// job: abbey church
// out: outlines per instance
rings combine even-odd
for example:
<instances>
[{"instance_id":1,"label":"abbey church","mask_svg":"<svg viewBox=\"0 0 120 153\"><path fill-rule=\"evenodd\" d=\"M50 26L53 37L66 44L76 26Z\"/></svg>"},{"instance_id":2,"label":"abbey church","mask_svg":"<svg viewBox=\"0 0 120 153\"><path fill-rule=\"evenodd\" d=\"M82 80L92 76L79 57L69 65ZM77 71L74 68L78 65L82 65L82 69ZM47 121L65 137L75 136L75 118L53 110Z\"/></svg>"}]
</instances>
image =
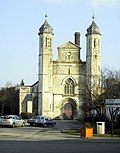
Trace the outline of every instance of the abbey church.
<instances>
[{"instance_id":1,"label":"abbey church","mask_svg":"<svg viewBox=\"0 0 120 153\"><path fill-rule=\"evenodd\" d=\"M19 115L23 112L33 113L36 114L48 116L52 118L69 119L73 120L82 117L81 107L84 102L84 98L83 93L85 90L87 84L88 89L92 89L94 84L94 91L99 85L101 72L100 63L100 42L101 36L99 28L95 22L93 17L91 25L87 28L86 37L86 61L82 61L81 57L80 36L80 32L75 32L74 37L74 42L68 41L57 47L58 59L53 60L53 44L54 34L53 29L48 21L46 16L44 23L40 26L38 35L39 39L39 45L38 68L38 78L37 82L30 86L28 86L21 82L19 97Z\"/></svg>"}]
</instances>

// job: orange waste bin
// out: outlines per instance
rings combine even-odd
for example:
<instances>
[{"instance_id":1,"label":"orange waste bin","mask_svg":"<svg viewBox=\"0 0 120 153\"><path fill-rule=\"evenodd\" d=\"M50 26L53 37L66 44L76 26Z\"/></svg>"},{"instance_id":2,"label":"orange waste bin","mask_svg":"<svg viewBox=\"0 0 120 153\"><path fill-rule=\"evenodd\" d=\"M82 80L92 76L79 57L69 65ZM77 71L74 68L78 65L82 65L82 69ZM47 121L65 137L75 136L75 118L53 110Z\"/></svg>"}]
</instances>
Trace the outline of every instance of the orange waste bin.
<instances>
[{"instance_id":1,"label":"orange waste bin","mask_svg":"<svg viewBox=\"0 0 120 153\"><path fill-rule=\"evenodd\" d=\"M93 138L93 128L81 128L81 138Z\"/></svg>"}]
</instances>

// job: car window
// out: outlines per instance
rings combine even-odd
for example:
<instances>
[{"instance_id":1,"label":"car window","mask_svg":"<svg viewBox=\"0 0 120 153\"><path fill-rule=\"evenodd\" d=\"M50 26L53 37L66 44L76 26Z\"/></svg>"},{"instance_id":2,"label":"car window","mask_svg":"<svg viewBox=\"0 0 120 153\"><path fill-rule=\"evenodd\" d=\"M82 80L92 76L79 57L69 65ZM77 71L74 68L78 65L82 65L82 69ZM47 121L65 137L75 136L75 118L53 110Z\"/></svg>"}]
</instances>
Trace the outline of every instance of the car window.
<instances>
[{"instance_id":1,"label":"car window","mask_svg":"<svg viewBox=\"0 0 120 153\"><path fill-rule=\"evenodd\" d=\"M6 119L12 119L14 117L10 116L5 116Z\"/></svg>"},{"instance_id":2,"label":"car window","mask_svg":"<svg viewBox=\"0 0 120 153\"><path fill-rule=\"evenodd\" d=\"M34 116L33 118L32 116L32 119L36 119L37 117L38 116Z\"/></svg>"},{"instance_id":3,"label":"car window","mask_svg":"<svg viewBox=\"0 0 120 153\"><path fill-rule=\"evenodd\" d=\"M9 116L6 116L3 118L8 119L9 119Z\"/></svg>"},{"instance_id":4,"label":"car window","mask_svg":"<svg viewBox=\"0 0 120 153\"><path fill-rule=\"evenodd\" d=\"M45 121L45 117L41 117L40 119L42 123L43 122Z\"/></svg>"},{"instance_id":5,"label":"car window","mask_svg":"<svg viewBox=\"0 0 120 153\"><path fill-rule=\"evenodd\" d=\"M22 119L18 116L16 116L17 121L18 120L20 120Z\"/></svg>"},{"instance_id":6,"label":"car window","mask_svg":"<svg viewBox=\"0 0 120 153\"><path fill-rule=\"evenodd\" d=\"M0 119L5 119L5 116L0 116Z\"/></svg>"}]
</instances>

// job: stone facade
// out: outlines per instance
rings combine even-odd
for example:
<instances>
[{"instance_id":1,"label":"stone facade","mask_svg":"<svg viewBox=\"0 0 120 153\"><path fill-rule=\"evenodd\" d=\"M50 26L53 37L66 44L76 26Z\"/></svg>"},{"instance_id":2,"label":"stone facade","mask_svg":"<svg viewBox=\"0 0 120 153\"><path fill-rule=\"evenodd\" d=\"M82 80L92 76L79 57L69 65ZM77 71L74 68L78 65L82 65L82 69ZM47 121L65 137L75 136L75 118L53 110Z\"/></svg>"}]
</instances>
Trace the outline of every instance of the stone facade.
<instances>
[{"instance_id":1,"label":"stone facade","mask_svg":"<svg viewBox=\"0 0 120 153\"><path fill-rule=\"evenodd\" d=\"M85 89L85 83L91 88L94 83L94 90L98 86L100 77L100 32L98 27L93 19L92 23L87 30L86 39L86 61L82 61L80 55L81 51L80 44L80 33L78 32L75 33L75 43L69 41L63 44L58 47L58 59L54 61L52 56L53 52L52 46L53 38L53 30L46 18L44 24L40 27L38 35L39 35L39 45L38 78L38 82L31 86L20 86L20 99L19 106L20 104L20 109L19 113L24 112L32 112L37 114L49 116L52 118L56 118L58 117L62 119L76 119L82 117L81 107L82 103L84 103L82 91L86 90Z\"/></svg>"}]
</instances>

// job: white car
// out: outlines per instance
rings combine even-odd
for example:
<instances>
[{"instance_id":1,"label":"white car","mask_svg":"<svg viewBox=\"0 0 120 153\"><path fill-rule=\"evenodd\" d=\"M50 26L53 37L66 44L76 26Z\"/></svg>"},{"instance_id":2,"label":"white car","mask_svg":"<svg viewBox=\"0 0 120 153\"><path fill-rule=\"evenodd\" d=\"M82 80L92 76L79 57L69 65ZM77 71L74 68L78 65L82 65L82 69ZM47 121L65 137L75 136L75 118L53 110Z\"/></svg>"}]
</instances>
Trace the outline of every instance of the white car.
<instances>
[{"instance_id":1,"label":"white car","mask_svg":"<svg viewBox=\"0 0 120 153\"><path fill-rule=\"evenodd\" d=\"M25 121L18 116L16 115L8 115L0 117L0 125L1 127L6 126L14 127L19 126L23 127L25 125Z\"/></svg>"}]
</instances>

